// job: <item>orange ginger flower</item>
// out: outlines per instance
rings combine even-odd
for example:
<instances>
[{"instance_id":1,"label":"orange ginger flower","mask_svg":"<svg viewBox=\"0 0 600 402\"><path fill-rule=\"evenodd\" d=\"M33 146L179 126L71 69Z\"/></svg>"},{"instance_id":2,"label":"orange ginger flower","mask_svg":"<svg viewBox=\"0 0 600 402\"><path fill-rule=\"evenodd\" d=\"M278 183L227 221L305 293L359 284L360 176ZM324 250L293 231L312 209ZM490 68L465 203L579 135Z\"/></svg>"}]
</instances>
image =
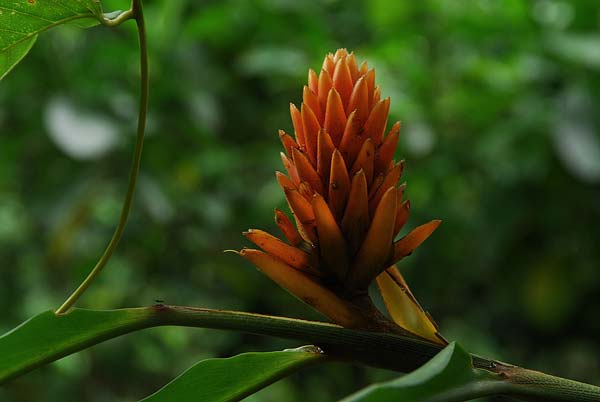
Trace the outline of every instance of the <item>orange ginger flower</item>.
<instances>
[{"instance_id":1,"label":"orange ginger flower","mask_svg":"<svg viewBox=\"0 0 600 402\"><path fill-rule=\"evenodd\" d=\"M240 253L278 284L340 325L353 328L393 332L425 339L441 344L445 343L429 315L420 307L394 263L411 253L436 229L441 221L435 220L418 227L398 241L393 242L409 216L410 202L403 199L405 184L397 186L404 167L404 160L396 163L393 159L399 136L400 123L396 122L384 137L390 105L390 98L380 100L380 89L375 83L375 71L364 62L359 67L353 54L339 48L334 55L328 53L318 76L311 68L308 75L308 85L303 87L303 102L300 109L290 103L291 116L295 134L294 138L280 129L279 135L285 149L281 156L287 175L277 171L277 179L284 192L295 221L295 226L283 211L275 209L275 220L287 243L261 230L251 229L244 235L264 251L244 248ZM373 280L377 282L390 316L391 322L373 306L367 290Z\"/></svg>"}]
</instances>

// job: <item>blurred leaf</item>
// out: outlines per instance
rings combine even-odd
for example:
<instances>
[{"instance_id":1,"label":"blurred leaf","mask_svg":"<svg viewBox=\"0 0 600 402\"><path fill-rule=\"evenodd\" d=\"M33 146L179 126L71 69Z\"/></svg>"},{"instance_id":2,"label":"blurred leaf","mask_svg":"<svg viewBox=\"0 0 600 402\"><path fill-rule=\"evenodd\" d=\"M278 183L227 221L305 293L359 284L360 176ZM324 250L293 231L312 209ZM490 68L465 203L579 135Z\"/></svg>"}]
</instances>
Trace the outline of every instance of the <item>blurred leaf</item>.
<instances>
[{"instance_id":1,"label":"blurred leaf","mask_svg":"<svg viewBox=\"0 0 600 402\"><path fill-rule=\"evenodd\" d=\"M600 35L592 34L581 35L569 34L557 34L549 36L547 43L550 49L558 55L572 62L596 69L600 68Z\"/></svg>"},{"instance_id":2,"label":"blurred leaf","mask_svg":"<svg viewBox=\"0 0 600 402\"><path fill-rule=\"evenodd\" d=\"M595 183L600 182L600 139L597 135L593 119L594 111L594 101L589 93L589 89L575 86L566 90L559 100L558 104L561 112L554 117L552 136L556 153L569 172L584 182Z\"/></svg>"},{"instance_id":3,"label":"blurred leaf","mask_svg":"<svg viewBox=\"0 0 600 402\"><path fill-rule=\"evenodd\" d=\"M102 11L98 0L65 0L49 2L40 2L36 0L0 0L0 79L4 78L29 51L34 43L39 33L55 26L84 19L100 18Z\"/></svg>"},{"instance_id":4,"label":"blurred leaf","mask_svg":"<svg viewBox=\"0 0 600 402\"><path fill-rule=\"evenodd\" d=\"M182 402L190 401L197 402L206 401L215 402L238 401L254 393L263 388L322 357L318 348L308 346L297 349L278 352L246 353L229 358L213 359L207 359L199 362L152 395L144 399L145 402L177 401Z\"/></svg>"},{"instance_id":5,"label":"blurred leaf","mask_svg":"<svg viewBox=\"0 0 600 402\"><path fill-rule=\"evenodd\" d=\"M118 143L118 128L112 120L103 114L85 111L68 98L58 96L51 99L45 107L44 121L50 137L59 149L72 158L81 160L98 158L106 154Z\"/></svg>"},{"instance_id":6,"label":"blurred leaf","mask_svg":"<svg viewBox=\"0 0 600 402\"><path fill-rule=\"evenodd\" d=\"M305 75L304 69L297 67L307 65L307 61L305 55L301 52L295 49L288 47L262 46L257 46L242 54L239 61L240 68L244 73L252 75L264 75L268 77L274 74L288 75L293 77Z\"/></svg>"},{"instance_id":7,"label":"blurred leaf","mask_svg":"<svg viewBox=\"0 0 600 402\"><path fill-rule=\"evenodd\" d=\"M435 400L436 402L457 401L464 401L490 394L489 385L495 385L498 376L486 371L473 368L470 355L454 341L423 366L411 373L397 379L388 382L370 386L345 399L344 402L426 402Z\"/></svg>"}]
</instances>

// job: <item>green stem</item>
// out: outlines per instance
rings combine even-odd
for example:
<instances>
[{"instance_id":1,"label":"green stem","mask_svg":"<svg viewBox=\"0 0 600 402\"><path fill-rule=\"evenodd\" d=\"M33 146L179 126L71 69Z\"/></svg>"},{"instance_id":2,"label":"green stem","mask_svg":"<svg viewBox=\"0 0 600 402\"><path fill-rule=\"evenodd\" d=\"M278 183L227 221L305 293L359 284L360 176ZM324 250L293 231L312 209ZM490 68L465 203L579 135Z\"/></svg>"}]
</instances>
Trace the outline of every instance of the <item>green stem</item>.
<instances>
[{"instance_id":1,"label":"green stem","mask_svg":"<svg viewBox=\"0 0 600 402\"><path fill-rule=\"evenodd\" d=\"M508 385L508 390L507 394L519 399L526 401L551 402L595 402L600 400L600 388L592 385L579 382L520 367L502 364L499 364L493 371L497 373L504 379L504 383Z\"/></svg>"},{"instance_id":2,"label":"green stem","mask_svg":"<svg viewBox=\"0 0 600 402\"><path fill-rule=\"evenodd\" d=\"M321 347L330 358L405 372L411 371L421 366L438 353L442 347L436 344L395 334L354 330L326 323L240 312L176 306L158 304L151 307L114 310L107 311L74 309L67 314L56 315L51 311L38 315L0 338L0 384L55 360L109 339L150 327L171 326L197 327L229 330L278 337L312 343ZM439 401L462 401L467 396L507 395L527 401L570 402L600 402L600 387L581 383L472 355L474 367L481 371L481 380L464 387L451 390L440 396ZM491 377L483 374L484 370L498 375Z\"/></svg>"},{"instance_id":3,"label":"green stem","mask_svg":"<svg viewBox=\"0 0 600 402\"><path fill-rule=\"evenodd\" d=\"M150 327L171 326L197 327L229 330L296 340L315 344L323 348L327 354L338 359L406 372L421 366L441 350L441 346L424 341L392 334L354 330L327 323L231 311L163 305L159 304L151 307L113 310L88 310L75 308L64 314L57 315L52 311L40 314L0 337L0 384L53 361L109 339ZM488 366L492 363L477 357L480 366ZM24 343L22 339L31 340Z\"/></svg>"},{"instance_id":4,"label":"green stem","mask_svg":"<svg viewBox=\"0 0 600 402\"><path fill-rule=\"evenodd\" d=\"M222 310L174 306L157 305L152 308L156 311L151 325L172 325L192 327L200 327L238 331L260 335L265 335L313 343L321 347L329 355L339 360L358 361L364 364L404 372L411 371L425 363L441 351L442 346L429 342L395 334L348 329L334 324L296 319ZM476 358L481 367L489 367L492 362L481 358Z\"/></svg>"},{"instance_id":5,"label":"green stem","mask_svg":"<svg viewBox=\"0 0 600 402\"><path fill-rule=\"evenodd\" d=\"M64 314L74 304L101 272L113 254L123 234L129 215L135 191L141 160L148 107L149 85L148 60L146 34L142 3L142 0L133 0L131 10L123 13L113 20L104 20L104 25L115 26L131 18L135 19L137 25L140 53L140 101L138 119L137 132L134 153L127 190L118 223L110 241L101 257L85 279L79 286L56 311L56 314Z\"/></svg>"}]
</instances>

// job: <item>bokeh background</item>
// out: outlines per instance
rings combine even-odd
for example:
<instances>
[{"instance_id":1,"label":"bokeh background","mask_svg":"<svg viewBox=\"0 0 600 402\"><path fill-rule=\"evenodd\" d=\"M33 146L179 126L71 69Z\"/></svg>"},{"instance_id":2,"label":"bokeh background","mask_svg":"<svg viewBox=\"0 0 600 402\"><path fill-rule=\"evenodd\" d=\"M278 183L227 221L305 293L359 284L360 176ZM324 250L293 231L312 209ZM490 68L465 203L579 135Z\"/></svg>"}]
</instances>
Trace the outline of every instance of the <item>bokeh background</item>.
<instances>
[{"instance_id":1,"label":"bokeh background","mask_svg":"<svg viewBox=\"0 0 600 402\"><path fill-rule=\"evenodd\" d=\"M157 301L319 319L318 315L274 285L246 262L221 250L249 245L239 233L250 227L274 230L273 207L286 207L273 174L280 166L277 128L291 129L287 103L299 102L308 67L319 68L324 54L344 46L375 66L383 96L392 97L391 118L404 122L397 157L407 159L405 178L413 208L409 228L436 217L444 220L440 230L400 266L417 296L438 321L447 338L457 340L473 352L600 385L600 113L600 4L597 0L359 1L229 0L225 1L147 0L146 8L151 58L151 96L148 131L139 186L131 219L120 247L104 273L81 300L80 307L103 308L149 305ZM59 28L43 34L30 55L0 85L0 331L6 331L38 312L58 306L94 264L112 234L124 193L133 146L137 104L138 57L133 22L116 29ZM31 373L0 390L1 401L136 401L201 358L298 346L296 342L212 330L160 328L110 341ZM372 382L392 378L395 372L331 364L299 373L251 397L251 401L333 401ZM127 0L102 0L106 11L127 8Z\"/></svg>"}]
</instances>

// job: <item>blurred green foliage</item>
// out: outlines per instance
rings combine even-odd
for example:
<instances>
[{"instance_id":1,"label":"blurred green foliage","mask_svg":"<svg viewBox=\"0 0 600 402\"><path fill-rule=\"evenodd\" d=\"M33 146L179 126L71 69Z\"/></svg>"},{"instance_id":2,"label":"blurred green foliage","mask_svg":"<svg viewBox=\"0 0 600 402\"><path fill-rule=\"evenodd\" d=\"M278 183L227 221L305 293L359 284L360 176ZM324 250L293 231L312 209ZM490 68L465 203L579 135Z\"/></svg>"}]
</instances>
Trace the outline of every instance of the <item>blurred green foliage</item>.
<instances>
[{"instance_id":1,"label":"blurred green foliage","mask_svg":"<svg viewBox=\"0 0 600 402\"><path fill-rule=\"evenodd\" d=\"M134 211L120 247L104 273L81 300L80 307L107 308L153 304L158 298L168 303L223 308L307 318L321 318L240 259L221 250L248 245L239 233L251 226L274 231L272 208L285 206L272 172L280 167L277 128L291 129L287 102L299 103L308 67L318 68L325 53L345 46L375 67L383 95L392 97L391 118L404 122L397 156L408 161L405 176L412 205L411 228L433 217L445 220L434 236L400 266L416 294L439 322L443 334L475 352L584 381L600 384L600 270L600 41L600 4L596 0L476 1L354 1L232 0L222 1L148 0L146 6L151 56L151 100L147 141ZM124 193L133 145L138 88L136 39L133 22L116 29L98 27L87 31L66 27L44 33L28 57L0 85L0 330L5 331L44 309L58 306L90 269L110 237ZM208 330L165 328L150 330L92 348L15 381L0 390L1 401L132 401L154 390L200 358L298 346L293 342ZM332 365L304 371L251 397L250 401L332 401L375 381L393 378L395 373L349 366ZM105 10L126 9L126 0L103 0Z\"/></svg>"}]
</instances>

